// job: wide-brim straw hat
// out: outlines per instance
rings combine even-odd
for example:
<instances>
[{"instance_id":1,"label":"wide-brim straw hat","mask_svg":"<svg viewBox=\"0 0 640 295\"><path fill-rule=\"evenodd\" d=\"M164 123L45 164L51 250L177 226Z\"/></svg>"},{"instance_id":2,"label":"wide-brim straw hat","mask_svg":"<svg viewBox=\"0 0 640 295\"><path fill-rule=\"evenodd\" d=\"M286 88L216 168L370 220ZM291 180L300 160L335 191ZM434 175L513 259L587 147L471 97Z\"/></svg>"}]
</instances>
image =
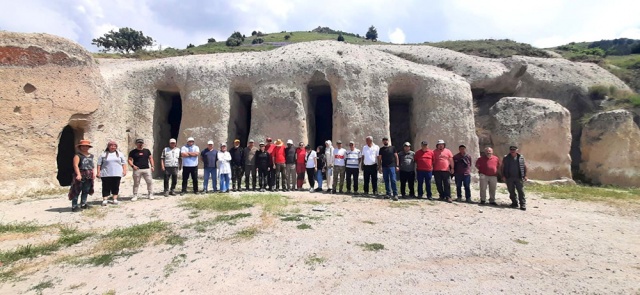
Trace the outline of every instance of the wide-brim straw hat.
<instances>
[{"instance_id":1,"label":"wide-brim straw hat","mask_svg":"<svg viewBox=\"0 0 640 295\"><path fill-rule=\"evenodd\" d=\"M90 140L80 140L80 141L77 145L77 147L84 146L88 146L90 148L94 147L91 144Z\"/></svg>"}]
</instances>

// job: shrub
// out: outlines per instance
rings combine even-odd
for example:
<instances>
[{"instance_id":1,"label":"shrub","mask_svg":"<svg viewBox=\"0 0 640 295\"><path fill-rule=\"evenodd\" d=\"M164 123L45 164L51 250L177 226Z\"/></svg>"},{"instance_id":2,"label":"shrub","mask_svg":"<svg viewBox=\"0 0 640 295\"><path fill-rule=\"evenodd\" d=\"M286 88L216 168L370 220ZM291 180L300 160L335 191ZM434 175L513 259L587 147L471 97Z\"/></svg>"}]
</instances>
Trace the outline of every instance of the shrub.
<instances>
[{"instance_id":1,"label":"shrub","mask_svg":"<svg viewBox=\"0 0 640 295\"><path fill-rule=\"evenodd\" d=\"M216 39L214 38L210 38L206 41L209 43L215 43L216 41Z\"/></svg>"},{"instance_id":2,"label":"shrub","mask_svg":"<svg viewBox=\"0 0 640 295\"><path fill-rule=\"evenodd\" d=\"M232 47L236 46L240 46L242 44L243 40L239 38L231 37L227 39L225 44L227 45L225 46L232 46Z\"/></svg>"},{"instance_id":3,"label":"shrub","mask_svg":"<svg viewBox=\"0 0 640 295\"><path fill-rule=\"evenodd\" d=\"M286 40L289 40L291 36L287 34L287 35L284 36L285 41Z\"/></svg>"},{"instance_id":4,"label":"shrub","mask_svg":"<svg viewBox=\"0 0 640 295\"><path fill-rule=\"evenodd\" d=\"M234 38L241 39L241 41L244 41L245 37L240 32L236 31L234 33L233 32L229 38Z\"/></svg>"},{"instance_id":5,"label":"shrub","mask_svg":"<svg viewBox=\"0 0 640 295\"><path fill-rule=\"evenodd\" d=\"M261 38L256 38L252 40L252 44L261 44L265 41Z\"/></svg>"},{"instance_id":6,"label":"shrub","mask_svg":"<svg viewBox=\"0 0 640 295\"><path fill-rule=\"evenodd\" d=\"M268 35L260 31L258 31L256 35L258 37L262 37Z\"/></svg>"},{"instance_id":7,"label":"shrub","mask_svg":"<svg viewBox=\"0 0 640 295\"><path fill-rule=\"evenodd\" d=\"M602 85L596 85L589 87L589 95L591 99L596 100L601 100L603 99L610 94L609 91L610 91L609 87Z\"/></svg>"},{"instance_id":8,"label":"shrub","mask_svg":"<svg viewBox=\"0 0 640 295\"><path fill-rule=\"evenodd\" d=\"M257 35L257 31L253 30L255 31L252 31L251 35L253 36Z\"/></svg>"},{"instance_id":9,"label":"shrub","mask_svg":"<svg viewBox=\"0 0 640 295\"><path fill-rule=\"evenodd\" d=\"M191 44L188 44L186 48L189 49L189 48L193 48L196 46L194 45L190 43Z\"/></svg>"},{"instance_id":10,"label":"shrub","mask_svg":"<svg viewBox=\"0 0 640 295\"><path fill-rule=\"evenodd\" d=\"M344 36L341 34L340 33L337 39L337 41L344 42L345 40Z\"/></svg>"}]
</instances>

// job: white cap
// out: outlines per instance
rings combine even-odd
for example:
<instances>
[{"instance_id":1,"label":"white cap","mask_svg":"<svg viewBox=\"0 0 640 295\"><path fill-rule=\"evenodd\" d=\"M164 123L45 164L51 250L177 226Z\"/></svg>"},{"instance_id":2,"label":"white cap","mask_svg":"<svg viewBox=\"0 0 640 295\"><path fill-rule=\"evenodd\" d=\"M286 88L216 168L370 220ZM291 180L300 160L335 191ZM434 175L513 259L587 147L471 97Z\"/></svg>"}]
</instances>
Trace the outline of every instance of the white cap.
<instances>
[{"instance_id":1,"label":"white cap","mask_svg":"<svg viewBox=\"0 0 640 295\"><path fill-rule=\"evenodd\" d=\"M171 138L169 141L169 143L176 143L176 139Z\"/></svg>"},{"instance_id":2,"label":"white cap","mask_svg":"<svg viewBox=\"0 0 640 295\"><path fill-rule=\"evenodd\" d=\"M437 141L437 144L445 144L445 141L441 139Z\"/></svg>"},{"instance_id":3,"label":"white cap","mask_svg":"<svg viewBox=\"0 0 640 295\"><path fill-rule=\"evenodd\" d=\"M210 139L207 143L209 146L209 144L212 145L215 143L211 140Z\"/></svg>"},{"instance_id":4,"label":"white cap","mask_svg":"<svg viewBox=\"0 0 640 295\"><path fill-rule=\"evenodd\" d=\"M288 139L286 143L289 144L293 144L293 141L290 139Z\"/></svg>"},{"instance_id":5,"label":"white cap","mask_svg":"<svg viewBox=\"0 0 640 295\"><path fill-rule=\"evenodd\" d=\"M187 142L191 141L195 141L193 137L189 137L187 140Z\"/></svg>"}]
</instances>

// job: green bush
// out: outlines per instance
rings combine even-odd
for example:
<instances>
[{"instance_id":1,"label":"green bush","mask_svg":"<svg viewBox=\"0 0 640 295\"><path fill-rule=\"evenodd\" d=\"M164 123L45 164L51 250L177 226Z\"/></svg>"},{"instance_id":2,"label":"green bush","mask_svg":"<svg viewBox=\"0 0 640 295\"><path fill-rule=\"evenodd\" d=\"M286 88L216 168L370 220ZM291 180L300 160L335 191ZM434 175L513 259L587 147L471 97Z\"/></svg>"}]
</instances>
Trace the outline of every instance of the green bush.
<instances>
[{"instance_id":1,"label":"green bush","mask_svg":"<svg viewBox=\"0 0 640 295\"><path fill-rule=\"evenodd\" d=\"M340 33L337 39L337 41L344 42L345 40L344 36L341 34Z\"/></svg>"},{"instance_id":2,"label":"green bush","mask_svg":"<svg viewBox=\"0 0 640 295\"><path fill-rule=\"evenodd\" d=\"M289 35L285 35L284 38L285 40L289 40L291 36Z\"/></svg>"},{"instance_id":3,"label":"green bush","mask_svg":"<svg viewBox=\"0 0 640 295\"><path fill-rule=\"evenodd\" d=\"M261 44L265 41L261 38L256 38L252 40L252 44Z\"/></svg>"},{"instance_id":4,"label":"green bush","mask_svg":"<svg viewBox=\"0 0 640 295\"><path fill-rule=\"evenodd\" d=\"M596 85L589 87L589 96L594 100L601 100L603 99L610 94L610 90L609 87L602 85Z\"/></svg>"},{"instance_id":5,"label":"green bush","mask_svg":"<svg viewBox=\"0 0 640 295\"><path fill-rule=\"evenodd\" d=\"M209 38L207 42L208 43L215 43L216 41L216 39L214 38Z\"/></svg>"},{"instance_id":6,"label":"green bush","mask_svg":"<svg viewBox=\"0 0 640 295\"><path fill-rule=\"evenodd\" d=\"M226 45L227 46L232 46L230 47L239 46L243 43L243 40L239 38L231 37L227 39L225 43Z\"/></svg>"},{"instance_id":7,"label":"green bush","mask_svg":"<svg viewBox=\"0 0 640 295\"><path fill-rule=\"evenodd\" d=\"M194 45L190 43L191 44L188 44L186 48L189 49L189 48L193 48L196 46Z\"/></svg>"}]
</instances>

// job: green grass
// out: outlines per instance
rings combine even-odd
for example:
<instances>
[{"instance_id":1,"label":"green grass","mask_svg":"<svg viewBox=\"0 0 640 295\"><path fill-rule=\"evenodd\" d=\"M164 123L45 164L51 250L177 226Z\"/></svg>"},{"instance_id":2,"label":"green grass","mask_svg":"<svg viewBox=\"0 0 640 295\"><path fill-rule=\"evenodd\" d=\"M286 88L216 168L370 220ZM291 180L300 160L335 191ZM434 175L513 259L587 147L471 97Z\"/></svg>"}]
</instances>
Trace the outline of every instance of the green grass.
<instances>
[{"instance_id":1,"label":"green grass","mask_svg":"<svg viewBox=\"0 0 640 295\"><path fill-rule=\"evenodd\" d=\"M325 263L327 260L326 258L318 256L315 254L310 256L305 259L305 264L310 265L316 265Z\"/></svg>"},{"instance_id":2,"label":"green grass","mask_svg":"<svg viewBox=\"0 0 640 295\"><path fill-rule=\"evenodd\" d=\"M165 278L169 277L171 274L175 272L178 267L186 261L187 254L180 254L176 256L175 256L169 264L165 265L164 270L164 274Z\"/></svg>"},{"instance_id":3,"label":"green grass","mask_svg":"<svg viewBox=\"0 0 640 295\"><path fill-rule=\"evenodd\" d=\"M283 219L282 217L281 220L282 221L301 221L302 219L302 218L306 217L306 215L300 214L297 214L293 215L284 215Z\"/></svg>"},{"instance_id":4,"label":"green grass","mask_svg":"<svg viewBox=\"0 0 640 295\"><path fill-rule=\"evenodd\" d=\"M116 291L112 289L110 290L109 290L102 294L103 295L116 295Z\"/></svg>"},{"instance_id":5,"label":"green grass","mask_svg":"<svg viewBox=\"0 0 640 295\"><path fill-rule=\"evenodd\" d=\"M180 245L184 245L184 244L187 239L177 234L172 234L168 236L165 243L169 245L175 246Z\"/></svg>"},{"instance_id":6,"label":"green grass","mask_svg":"<svg viewBox=\"0 0 640 295\"><path fill-rule=\"evenodd\" d=\"M51 280L46 280L48 281L43 281L32 287L29 290L35 291L37 295L38 294L42 294L42 291L45 289L49 289L54 287L53 281Z\"/></svg>"},{"instance_id":7,"label":"green grass","mask_svg":"<svg viewBox=\"0 0 640 295\"><path fill-rule=\"evenodd\" d=\"M429 43L425 43L425 45L448 49L466 54L484 57L497 58L510 57L514 55L520 55L538 57L551 57L548 53L541 49L536 48L528 44L505 39L500 40L490 39L485 40L470 40L448 41Z\"/></svg>"},{"instance_id":8,"label":"green grass","mask_svg":"<svg viewBox=\"0 0 640 295\"><path fill-rule=\"evenodd\" d=\"M377 251L384 250L385 248L383 244L377 243L365 243L359 245L366 251Z\"/></svg>"},{"instance_id":9,"label":"green grass","mask_svg":"<svg viewBox=\"0 0 640 295\"><path fill-rule=\"evenodd\" d=\"M249 227L236 232L235 237L237 238L246 239L250 239L252 238L259 233L259 229L255 227Z\"/></svg>"},{"instance_id":10,"label":"green grass","mask_svg":"<svg viewBox=\"0 0 640 295\"><path fill-rule=\"evenodd\" d=\"M420 206L420 204L418 202L414 201L392 201L394 202L390 202L389 205L392 208L405 208L415 206Z\"/></svg>"},{"instance_id":11,"label":"green grass","mask_svg":"<svg viewBox=\"0 0 640 295\"><path fill-rule=\"evenodd\" d=\"M372 221L366 220L365 221L361 221L366 224L374 225L377 223Z\"/></svg>"},{"instance_id":12,"label":"green grass","mask_svg":"<svg viewBox=\"0 0 640 295\"><path fill-rule=\"evenodd\" d=\"M311 225L304 223L299 225L298 224L297 228L303 230L308 229L312 229Z\"/></svg>"},{"instance_id":13,"label":"green grass","mask_svg":"<svg viewBox=\"0 0 640 295\"><path fill-rule=\"evenodd\" d=\"M23 259L32 259L41 256L50 255L63 247L66 247L77 244L94 234L86 232L81 232L74 228L66 226L60 226L60 237L55 241L37 245L33 245L31 244L20 246L13 250L4 251L0 251L0 260L4 265L8 265Z\"/></svg>"},{"instance_id":14,"label":"green grass","mask_svg":"<svg viewBox=\"0 0 640 295\"><path fill-rule=\"evenodd\" d=\"M202 197L200 196L195 196L184 199L181 205L183 207L195 210L217 211L220 212L234 211L252 207L256 205L261 205L266 212L275 212L287 206L288 202L286 198L279 194L244 194L238 197L231 196L226 194L213 194Z\"/></svg>"},{"instance_id":15,"label":"green grass","mask_svg":"<svg viewBox=\"0 0 640 295\"><path fill-rule=\"evenodd\" d=\"M521 239L516 239L513 241L519 244L528 245L529 243L528 241Z\"/></svg>"},{"instance_id":16,"label":"green grass","mask_svg":"<svg viewBox=\"0 0 640 295\"><path fill-rule=\"evenodd\" d=\"M568 199L583 201L602 201L606 202L611 201L635 201L640 200L640 189L628 188L603 187L579 185L572 186L550 185L543 185L534 184L526 186L525 190L537 193L541 195L545 198Z\"/></svg>"},{"instance_id":17,"label":"green grass","mask_svg":"<svg viewBox=\"0 0 640 295\"><path fill-rule=\"evenodd\" d=\"M234 221L243 218L247 218L253 215L250 213L238 213L231 215L221 215L217 216L213 219L206 220L202 221L197 221L197 222L185 225L183 228L193 228L197 232L201 233L206 232L208 227L215 225L219 223L225 222L231 225L235 225Z\"/></svg>"},{"instance_id":18,"label":"green grass","mask_svg":"<svg viewBox=\"0 0 640 295\"><path fill-rule=\"evenodd\" d=\"M236 213L238 214L228 215L220 215L215 217L214 220L216 222L225 222L229 223L238 219L246 218L252 216L252 214L250 213Z\"/></svg>"},{"instance_id":19,"label":"green grass","mask_svg":"<svg viewBox=\"0 0 640 295\"><path fill-rule=\"evenodd\" d=\"M148 223L135 225L130 227L116 229L106 234L102 239L101 244L104 249L108 251L119 251L123 249L136 249L145 245L159 234L165 234L170 231L169 227L169 223L158 221L153 221Z\"/></svg>"},{"instance_id":20,"label":"green grass","mask_svg":"<svg viewBox=\"0 0 640 295\"><path fill-rule=\"evenodd\" d=\"M38 225L33 222L13 222L15 223L1 224L0 222L0 233L31 233L36 232L42 230L45 226Z\"/></svg>"},{"instance_id":21,"label":"green grass","mask_svg":"<svg viewBox=\"0 0 640 295\"><path fill-rule=\"evenodd\" d=\"M122 252L115 252L97 255L75 262L75 264L87 264L95 266L100 266L104 267L113 265L116 259L123 257L129 257L139 252L136 251L124 251Z\"/></svg>"}]
</instances>

